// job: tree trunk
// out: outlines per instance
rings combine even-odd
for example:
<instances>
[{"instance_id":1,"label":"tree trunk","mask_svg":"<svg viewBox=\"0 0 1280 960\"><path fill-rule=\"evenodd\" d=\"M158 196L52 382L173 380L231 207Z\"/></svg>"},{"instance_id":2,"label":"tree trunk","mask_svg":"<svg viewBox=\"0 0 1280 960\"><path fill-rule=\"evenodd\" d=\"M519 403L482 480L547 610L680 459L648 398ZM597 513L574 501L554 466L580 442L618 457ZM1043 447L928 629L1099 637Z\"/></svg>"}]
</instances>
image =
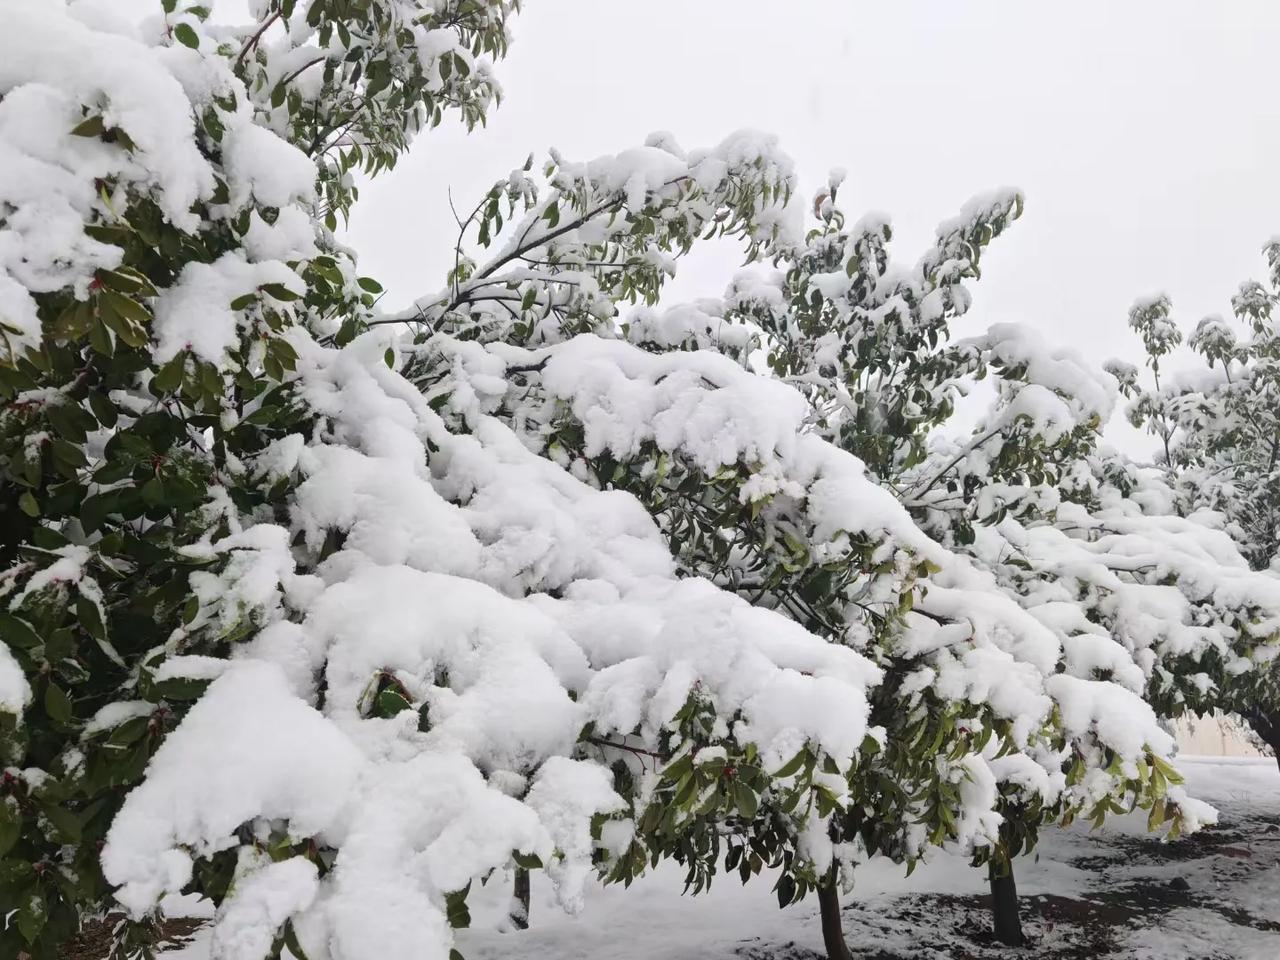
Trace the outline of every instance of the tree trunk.
<instances>
[{"instance_id":1,"label":"tree trunk","mask_svg":"<svg viewBox=\"0 0 1280 960\"><path fill-rule=\"evenodd\" d=\"M517 867L514 880L513 895L509 911L509 918L513 926L519 930L527 930L529 923L530 899L530 874L528 870Z\"/></svg>"},{"instance_id":2,"label":"tree trunk","mask_svg":"<svg viewBox=\"0 0 1280 960\"><path fill-rule=\"evenodd\" d=\"M993 932L996 940L1003 945L1018 947L1023 945L1023 940L1015 881L1011 862L1001 865L995 858L988 862L993 916Z\"/></svg>"},{"instance_id":3,"label":"tree trunk","mask_svg":"<svg viewBox=\"0 0 1280 960\"><path fill-rule=\"evenodd\" d=\"M1274 755L1278 765L1280 765L1280 714L1259 708L1254 708L1242 713L1242 716L1257 736L1272 749Z\"/></svg>"},{"instance_id":4,"label":"tree trunk","mask_svg":"<svg viewBox=\"0 0 1280 960\"><path fill-rule=\"evenodd\" d=\"M851 956L844 937L841 921L839 895L837 884L837 871L834 866L819 886L818 891L822 931L828 960L852 960Z\"/></svg>"}]
</instances>

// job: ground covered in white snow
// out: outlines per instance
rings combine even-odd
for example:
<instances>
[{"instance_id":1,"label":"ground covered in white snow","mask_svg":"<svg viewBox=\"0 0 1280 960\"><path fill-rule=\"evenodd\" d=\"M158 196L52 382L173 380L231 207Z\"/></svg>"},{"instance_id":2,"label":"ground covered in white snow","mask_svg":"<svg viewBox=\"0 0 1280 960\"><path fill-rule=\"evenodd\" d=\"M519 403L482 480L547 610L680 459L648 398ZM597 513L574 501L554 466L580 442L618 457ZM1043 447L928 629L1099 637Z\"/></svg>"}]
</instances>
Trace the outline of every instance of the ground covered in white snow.
<instances>
[{"instance_id":1,"label":"ground covered in white snow","mask_svg":"<svg viewBox=\"0 0 1280 960\"><path fill-rule=\"evenodd\" d=\"M984 960L1013 957L1105 960L1277 960L1280 956L1280 776L1272 759L1182 758L1191 793L1215 804L1222 815L1218 826L1168 844L1146 835L1144 815L1116 819L1097 832L1083 826L1047 831L1035 855L1019 861L1016 870L1029 944L1023 951L997 947L989 941L985 875L960 858L937 854L907 879L889 863L866 864L853 895L846 897L845 930L852 952L861 960ZM535 874L531 929L521 932L502 931L511 878L495 877L472 897L473 926L460 934L458 947L467 960L819 960L823 953L815 900L780 911L766 881L742 887L733 876L717 879L708 895L681 897L681 873L665 868L630 888L590 888L585 912L572 919L557 909L545 878ZM166 960L208 960L202 934L192 944L165 955Z\"/></svg>"}]
</instances>

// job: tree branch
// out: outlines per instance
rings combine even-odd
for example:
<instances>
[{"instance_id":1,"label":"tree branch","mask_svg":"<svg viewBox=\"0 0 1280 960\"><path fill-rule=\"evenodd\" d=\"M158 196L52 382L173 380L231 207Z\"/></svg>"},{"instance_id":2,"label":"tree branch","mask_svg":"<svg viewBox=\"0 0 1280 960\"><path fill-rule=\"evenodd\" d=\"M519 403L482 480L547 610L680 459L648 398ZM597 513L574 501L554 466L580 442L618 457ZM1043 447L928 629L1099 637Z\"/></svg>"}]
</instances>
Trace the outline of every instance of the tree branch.
<instances>
[{"instance_id":1,"label":"tree branch","mask_svg":"<svg viewBox=\"0 0 1280 960\"><path fill-rule=\"evenodd\" d=\"M277 10L267 17L245 43L242 47L233 65L233 70L238 70L248 54L257 44L264 33L280 16L281 11Z\"/></svg>"},{"instance_id":2,"label":"tree branch","mask_svg":"<svg viewBox=\"0 0 1280 960\"><path fill-rule=\"evenodd\" d=\"M599 737L587 737L582 741L596 746L621 750L635 754L654 758L665 761L664 755L658 752Z\"/></svg>"}]
</instances>

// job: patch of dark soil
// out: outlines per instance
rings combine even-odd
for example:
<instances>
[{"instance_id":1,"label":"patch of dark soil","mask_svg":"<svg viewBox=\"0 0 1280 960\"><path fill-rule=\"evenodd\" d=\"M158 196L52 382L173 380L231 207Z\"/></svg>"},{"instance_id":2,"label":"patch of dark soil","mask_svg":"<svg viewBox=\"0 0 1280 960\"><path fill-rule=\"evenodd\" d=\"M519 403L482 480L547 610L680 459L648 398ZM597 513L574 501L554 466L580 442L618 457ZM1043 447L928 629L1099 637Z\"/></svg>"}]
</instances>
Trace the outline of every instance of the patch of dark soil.
<instances>
[{"instance_id":1,"label":"patch of dark soil","mask_svg":"<svg viewBox=\"0 0 1280 960\"><path fill-rule=\"evenodd\" d=\"M1183 878L1175 878L1164 883L1139 881L1104 891L1094 891L1087 895L1087 902L1106 906L1111 913L1111 922L1130 924L1139 919L1149 920L1175 909L1192 907L1213 911L1234 925L1272 932L1280 932L1280 924L1254 915L1228 902L1219 899L1204 891L1195 891Z\"/></svg>"},{"instance_id":2,"label":"patch of dark soil","mask_svg":"<svg viewBox=\"0 0 1280 960\"><path fill-rule=\"evenodd\" d=\"M112 942L112 932L116 922L116 918L106 918L86 922L77 937L62 946L58 960L104 960L109 954ZM166 945L175 946L186 943L205 921L187 918L175 918L160 922L160 941Z\"/></svg>"},{"instance_id":3,"label":"patch of dark soil","mask_svg":"<svg viewBox=\"0 0 1280 960\"><path fill-rule=\"evenodd\" d=\"M1247 834L1237 829L1225 829L1220 825L1171 842L1166 842L1154 837L1131 837L1115 836L1108 838L1108 853L1075 858L1069 862L1080 869L1098 872L1115 865L1131 866L1136 863L1163 863L1194 860L1216 855L1244 858L1252 856L1249 845L1258 839L1254 830Z\"/></svg>"},{"instance_id":4,"label":"patch of dark soil","mask_svg":"<svg viewBox=\"0 0 1280 960\"><path fill-rule=\"evenodd\" d=\"M1193 907L1215 911L1232 924L1270 932L1280 932L1280 924L1253 915L1229 903L1196 891L1180 877L1170 881L1139 881L1092 892L1079 898L1056 895L1025 896L1020 899L1025 941L1023 948L1010 948L996 942L991 931L990 897L983 895L914 894L902 897L872 915L867 906L854 902L845 907L847 935L851 952L859 960L1040 960L1093 960L1118 954L1120 936L1138 926L1149 926L1171 910ZM815 952L789 943L785 948L754 946L739 953L746 960L814 960ZM896 953L880 945L887 939L908 941L911 948ZM1222 960L1212 953L1186 960Z\"/></svg>"},{"instance_id":5,"label":"patch of dark soil","mask_svg":"<svg viewBox=\"0 0 1280 960\"><path fill-rule=\"evenodd\" d=\"M1012 948L996 942L992 933L989 895L918 894L901 897L872 919L857 903L845 909L852 922L846 926L852 954L859 960L1027 960L1052 957L1056 960L1096 960L1114 947L1113 933L1128 923L1129 913L1113 904L1049 895L1022 897L1024 947ZM910 948L898 953L877 945L858 947L859 938L875 941L885 934L910 942Z\"/></svg>"}]
</instances>

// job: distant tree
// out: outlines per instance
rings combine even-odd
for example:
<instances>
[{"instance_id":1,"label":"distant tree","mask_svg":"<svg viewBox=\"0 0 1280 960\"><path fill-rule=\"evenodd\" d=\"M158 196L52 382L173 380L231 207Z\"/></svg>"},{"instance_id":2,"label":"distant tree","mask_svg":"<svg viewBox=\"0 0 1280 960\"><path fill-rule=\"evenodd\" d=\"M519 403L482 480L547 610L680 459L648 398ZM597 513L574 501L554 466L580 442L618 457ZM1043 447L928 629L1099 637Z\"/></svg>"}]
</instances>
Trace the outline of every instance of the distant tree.
<instances>
[{"instance_id":1,"label":"distant tree","mask_svg":"<svg viewBox=\"0 0 1280 960\"><path fill-rule=\"evenodd\" d=\"M1165 295L1137 302L1129 313L1129 324L1141 338L1151 373L1151 387L1143 387L1135 367L1113 361L1129 403L1128 418L1160 439L1155 465L1168 489L1166 510L1229 534L1252 569L1266 573L1268 583L1280 585L1277 562L1280 533L1280 343L1273 315L1280 281L1280 242L1272 241L1264 249L1270 272L1270 287L1254 280L1243 283L1232 301L1236 324L1215 315L1202 319L1186 342L1198 365L1161 370L1184 337L1171 317L1172 304ZM1213 658L1194 680L1207 689L1196 708L1215 706L1241 715L1280 760L1280 668L1276 667L1274 599L1257 597L1238 624L1230 624L1222 637L1240 652L1238 657Z\"/></svg>"}]
</instances>

